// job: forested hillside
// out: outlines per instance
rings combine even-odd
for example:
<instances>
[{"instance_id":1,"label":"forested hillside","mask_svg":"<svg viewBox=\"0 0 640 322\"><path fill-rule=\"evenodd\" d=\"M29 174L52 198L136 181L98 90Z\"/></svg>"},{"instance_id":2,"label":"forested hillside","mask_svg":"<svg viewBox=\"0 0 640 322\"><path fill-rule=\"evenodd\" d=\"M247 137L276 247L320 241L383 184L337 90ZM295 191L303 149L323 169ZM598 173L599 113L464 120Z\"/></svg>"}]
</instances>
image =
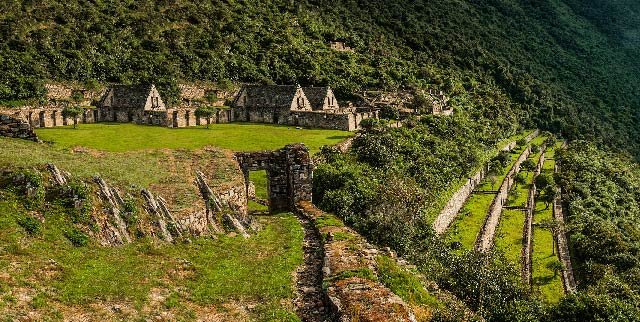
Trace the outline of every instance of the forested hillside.
<instances>
[{"instance_id":1,"label":"forested hillside","mask_svg":"<svg viewBox=\"0 0 640 322\"><path fill-rule=\"evenodd\" d=\"M157 83L169 101L176 97L178 80L235 81L316 84L330 84L343 98L361 89L381 88L390 89L413 87L441 89L453 98L453 106L475 118L485 118L498 128L514 122L563 132L570 138L592 139L640 154L639 129L640 81L638 13L640 4L632 0L618 1L551 0L535 1L494 0L486 1L443 0L349 1L308 0L228 1L217 0L197 1L15 1L0 3L0 99L10 104L42 97L44 80L135 83L152 82ZM340 52L329 49L328 41L342 41L355 52Z\"/></svg>"}]
</instances>

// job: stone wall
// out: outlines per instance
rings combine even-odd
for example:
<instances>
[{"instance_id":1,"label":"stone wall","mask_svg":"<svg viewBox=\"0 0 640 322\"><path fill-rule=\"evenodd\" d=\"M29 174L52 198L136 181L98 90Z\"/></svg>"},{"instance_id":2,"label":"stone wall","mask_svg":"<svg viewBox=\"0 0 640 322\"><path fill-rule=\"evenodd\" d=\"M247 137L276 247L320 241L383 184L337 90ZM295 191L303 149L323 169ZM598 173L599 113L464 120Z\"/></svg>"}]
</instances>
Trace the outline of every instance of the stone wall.
<instances>
[{"instance_id":1,"label":"stone wall","mask_svg":"<svg viewBox=\"0 0 640 322\"><path fill-rule=\"evenodd\" d=\"M312 195L312 175L313 167L307 147L302 144L292 144L284 147L283 149L274 151L268 151L235 153L235 157L244 175L245 183L245 195L248 195L249 173L251 171L266 170L269 184L268 189L269 197L270 211L287 210L294 210L296 202L303 201L311 201Z\"/></svg>"},{"instance_id":2,"label":"stone wall","mask_svg":"<svg viewBox=\"0 0 640 322\"><path fill-rule=\"evenodd\" d=\"M330 218L329 223L340 223L340 220L319 210L309 202L303 202L297 204L296 209L299 214L313 223L317 234L325 237L321 239L324 258L322 270L323 288L336 321L416 321L413 311L403 300L380 282L377 273L377 266L376 257L383 254L353 230L341 224L328 224L318 225L316 221L321 218ZM369 275L362 272L369 272Z\"/></svg>"},{"instance_id":3,"label":"stone wall","mask_svg":"<svg viewBox=\"0 0 640 322\"><path fill-rule=\"evenodd\" d=\"M558 224L558 229L555 229L555 235L558 251L558 257L563 265L563 269L561 273L565 293L575 293L577 290L577 285L574 277L569 249L568 241L566 235L564 216L564 211L561 195L559 192L553 202L553 215L555 220ZM556 163L555 172L560 172L560 166ZM564 141L562 148L565 148L567 143Z\"/></svg>"},{"instance_id":4,"label":"stone wall","mask_svg":"<svg viewBox=\"0 0 640 322\"><path fill-rule=\"evenodd\" d=\"M370 118L378 118L378 111L368 112L339 112L309 111L292 111L288 109L280 108L262 108L258 109L246 108L234 108L233 115L234 119L238 121L249 122L278 124L314 128L332 129L336 130L353 131L359 129L359 125L362 120Z\"/></svg>"},{"instance_id":5,"label":"stone wall","mask_svg":"<svg viewBox=\"0 0 640 322\"><path fill-rule=\"evenodd\" d=\"M38 138L30 124L24 120L17 118L8 115L0 114L0 136L24 139L38 142Z\"/></svg>"},{"instance_id":6,"label":"stone wall","mask_svg":"<svg viewBox=\"0 0 640 322\"><path fill-rule=\"evenodd\" d=\"M523 245L521 253L521 266L522 268L521 275L523 282L528 285L532 285L532 269L531 271L533 240L533 220L536 204L535 196L537 195L537 188L533 182L530 189L529 189L526 207L526 215L523 230ZM541 151L534 174L533 181L541 173L545 158L546 145L541 147Z\"/></svg>"}]
</instances>

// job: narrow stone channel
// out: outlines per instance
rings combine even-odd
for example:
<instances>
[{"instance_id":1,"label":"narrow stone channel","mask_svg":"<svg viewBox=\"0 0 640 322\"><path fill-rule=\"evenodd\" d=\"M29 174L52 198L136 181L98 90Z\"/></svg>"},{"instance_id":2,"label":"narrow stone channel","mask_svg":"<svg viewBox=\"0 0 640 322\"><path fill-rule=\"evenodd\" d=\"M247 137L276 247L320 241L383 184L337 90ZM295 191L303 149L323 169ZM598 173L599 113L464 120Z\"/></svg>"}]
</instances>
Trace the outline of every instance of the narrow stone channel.
<instances>
[{"instance_id":1,"label":"narrow stone channel","mask_svg":"<svg viewBox=\"0 0 640 322\"><path fill-rule=\"evenodd\" d=\"M296 312L302 321L307 322L324 322L333 321L330 310L328 308L326 298L322 289L323 273L322 269L324 259L321 238L313 223L307 218L298 214L298 219L304 230L303 250L304 252L304 264L297 270L296 287L296 298L294 301L296 308Z\"/></svg>"}]
</instances>

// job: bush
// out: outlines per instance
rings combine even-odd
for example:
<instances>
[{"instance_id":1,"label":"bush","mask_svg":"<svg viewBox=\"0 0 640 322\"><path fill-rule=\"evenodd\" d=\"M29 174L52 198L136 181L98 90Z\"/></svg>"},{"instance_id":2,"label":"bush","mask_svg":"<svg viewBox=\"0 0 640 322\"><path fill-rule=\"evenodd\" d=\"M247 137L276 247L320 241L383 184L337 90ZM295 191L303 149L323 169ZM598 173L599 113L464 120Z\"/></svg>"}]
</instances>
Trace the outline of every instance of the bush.
<instances>
[{"instance_id":1,"label":"bush","mask_svg":"<svg viewBox=\"0 0 640 322\"><path fill-rule=\"evenodd\" d=\"M40 232L41 228L41 223L38 219L28 216L24 217L22 217L17 220L17 222L28 234L33 235L34 235Z\"/></svg>"},{"instance_id":2,"label":"bush","mask_svg":"<svg viewBox=\"0 0 640 322\"><path fill-rule=\"evenodd\" d=\"M88 245L89 239L89 237L77 228L71 228L73 229L67 230L64 233L65 237L76 247L82 247Z\"/></svg>"}]
</instances>

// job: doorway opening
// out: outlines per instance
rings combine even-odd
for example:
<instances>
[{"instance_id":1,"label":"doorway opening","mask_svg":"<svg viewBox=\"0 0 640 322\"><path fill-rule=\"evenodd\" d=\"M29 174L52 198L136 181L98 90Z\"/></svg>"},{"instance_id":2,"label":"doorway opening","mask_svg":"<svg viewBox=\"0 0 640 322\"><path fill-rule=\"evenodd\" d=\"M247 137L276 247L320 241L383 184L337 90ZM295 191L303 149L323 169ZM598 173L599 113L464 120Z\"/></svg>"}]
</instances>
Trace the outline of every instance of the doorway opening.
<instances>
[{"instance_id":1,"label":"doorway opening","mask_svg":"<svg viewBox=\"0 0 640 322\"><path fill-rule=\"evenodd\" d=\"M269 184L268 175L266 170L260 170L256 171L249 171L249 183L248 208L249 212L254 213L265 213L269 212Z\"/></svg>"}]
</instances>

